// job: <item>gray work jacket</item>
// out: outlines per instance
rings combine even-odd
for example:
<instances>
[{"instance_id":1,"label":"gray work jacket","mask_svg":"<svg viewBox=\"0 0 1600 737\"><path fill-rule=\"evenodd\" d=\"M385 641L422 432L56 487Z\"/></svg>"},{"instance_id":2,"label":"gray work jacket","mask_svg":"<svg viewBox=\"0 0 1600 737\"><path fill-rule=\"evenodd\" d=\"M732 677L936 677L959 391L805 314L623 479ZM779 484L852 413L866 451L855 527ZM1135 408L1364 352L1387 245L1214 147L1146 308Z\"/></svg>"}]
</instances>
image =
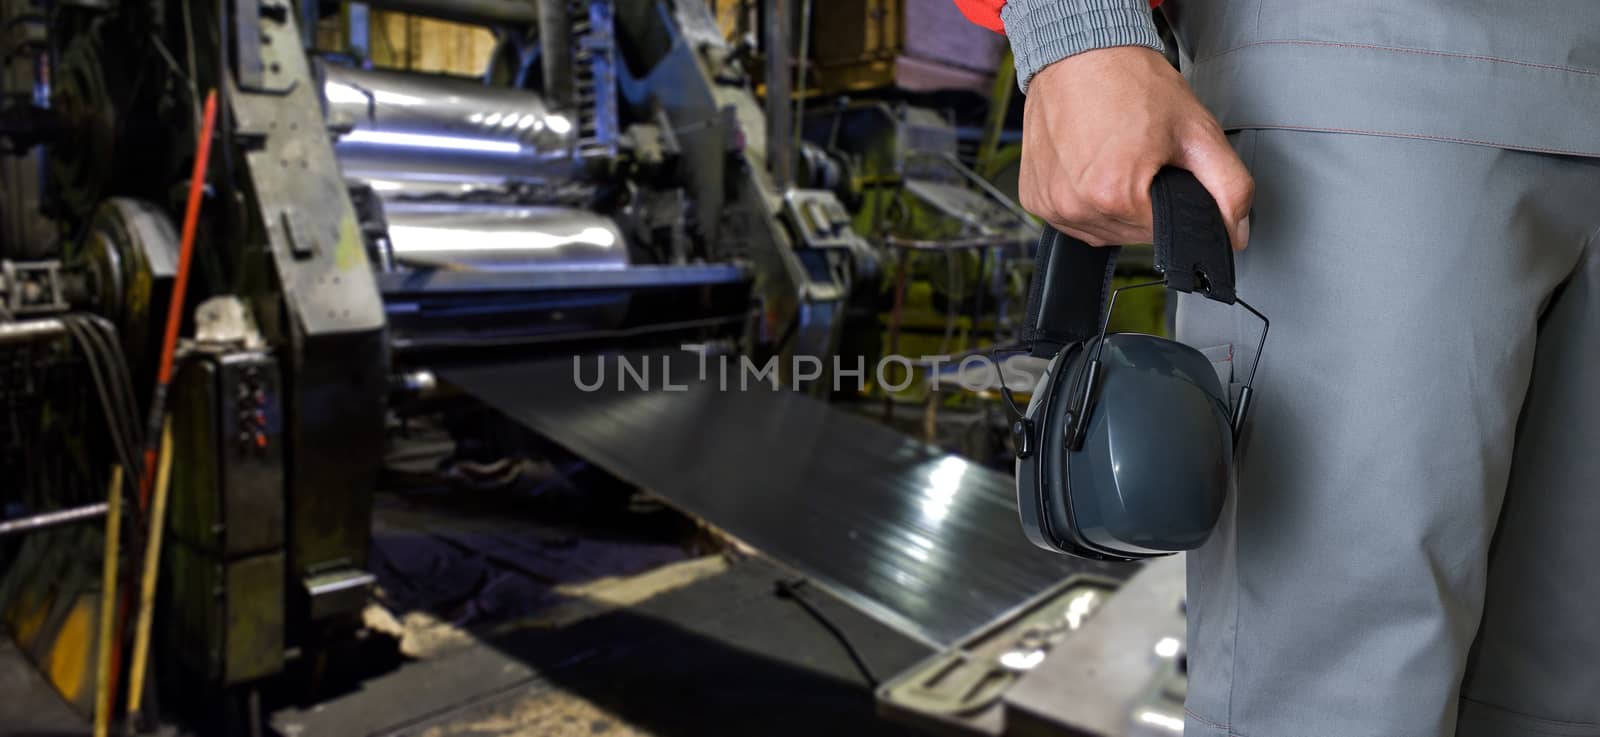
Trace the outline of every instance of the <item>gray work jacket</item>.
<instances>
[{"instance_id":1,"label":"gray work jacket","mask_svg":"<svg viewBox=\"0 0 1600 737\"><path fill-rule=\"evenodd\" d=\"M1167 0L1161 7L1176 32L1183 70L1195 91L1226 129L1283 128L1404 136L1600 158L1600 0ZM1070 54L1124 44L1161 48L1144 0L1010 0L1001 11L1023 86L1039 69Z\"/></svg>"}]
</instances>

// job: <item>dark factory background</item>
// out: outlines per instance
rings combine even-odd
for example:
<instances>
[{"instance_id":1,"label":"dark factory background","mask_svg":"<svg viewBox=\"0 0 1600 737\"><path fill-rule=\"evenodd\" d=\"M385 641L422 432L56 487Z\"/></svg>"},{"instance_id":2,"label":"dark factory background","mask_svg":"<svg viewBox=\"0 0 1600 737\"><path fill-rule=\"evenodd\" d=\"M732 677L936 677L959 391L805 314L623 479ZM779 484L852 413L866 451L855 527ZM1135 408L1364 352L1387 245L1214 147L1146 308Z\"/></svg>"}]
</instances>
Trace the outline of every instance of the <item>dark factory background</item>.
<instances>
[{"instance_id":1,"label":"dark factory background","mask_svg":"<svg viewBox=\"0 0 1600 737\"><path fill-rule=\"evenodd\" d=\"M0 0L0 527L0 735L329 735L941 735L1182 733L1182 563L1097 564L1031 547L1016 521L1011 424L1043 362L1016 353L1041 226L1016 203L1021 107L1005 37L968 24L949 0ZM1161 294L1131 293L1118 303L1112 327L1165 335L1171 319ZM1149 248L1123 252L1116 283L1150 280Z\"/></svg>"}]
</instances>

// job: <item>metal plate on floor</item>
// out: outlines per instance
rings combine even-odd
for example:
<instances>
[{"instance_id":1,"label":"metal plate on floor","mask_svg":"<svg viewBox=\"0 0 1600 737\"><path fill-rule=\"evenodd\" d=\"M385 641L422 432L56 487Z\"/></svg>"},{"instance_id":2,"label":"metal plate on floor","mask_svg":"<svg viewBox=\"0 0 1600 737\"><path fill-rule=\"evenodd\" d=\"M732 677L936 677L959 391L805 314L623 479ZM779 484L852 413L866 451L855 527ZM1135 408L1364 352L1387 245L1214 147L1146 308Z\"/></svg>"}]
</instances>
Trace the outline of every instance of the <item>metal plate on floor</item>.
<instances>
[{"instance_id":1,"label":"metal plate on floor","mask_svg":"<svg viewBox=\"0 0 1600 737\"><path fill-rule=\"evenodd\" d=\"M1183 702L1186 691L1185 620L1182 602L1185 590L1185 558L1181 555L1152 560L1074 634L1052 650L1004 695L1006 734L1021 737L1045 737L1059 735L1116 735L1126 737L1174 737L1183 733L1184 719Z\"/></svg>"},{"instance_id":2,"label":"metal plate on floor","mask_svg":"<svg viewBox=\"0 0 1600 737\"><path fill-rule=\"evenodd\" d=\"M1120 580L1133 573L1130 565L1082 561L1041 551L1026 542L1018 525L1012 477L938 450L891 429L805 395L740 379L738 358L730 358L725 382L717 359L679 351L665 355L588 357L447 369L440 378L624 480L657 495L723 529L895 629L935 647L945 647L1024 606L1073 574L1092 573ZM602 376L599 388L581 390Z\"/></svg>"}]
</instances>

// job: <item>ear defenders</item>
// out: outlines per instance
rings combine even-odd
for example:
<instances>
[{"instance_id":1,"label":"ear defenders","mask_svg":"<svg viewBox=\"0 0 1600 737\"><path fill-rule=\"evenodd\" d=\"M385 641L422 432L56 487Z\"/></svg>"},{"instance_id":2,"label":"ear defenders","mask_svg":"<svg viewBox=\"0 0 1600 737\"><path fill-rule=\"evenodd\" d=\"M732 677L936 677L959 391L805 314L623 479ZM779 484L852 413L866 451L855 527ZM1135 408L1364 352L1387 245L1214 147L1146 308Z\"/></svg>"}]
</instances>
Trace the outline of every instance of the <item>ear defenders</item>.
<instances>
[{"instance_id":1,"label":"ear defenders","mask_svg":"<svg viewBox=\"0 0 1600 737\"><path fill-rule=\"evenodd\" d=\"M1155 264L1162 280L1110 290L1119 247L1093 247L1049 228L1039 241L1023 339L1032 355L1051 359L1022 418L1013 423L1018 508L1026 537L1040 548L1091 559L1125 561L1165 555L1202 546L1217 523L1231 483L1235 445L1249 410L1253 380L1269 324L1266 318L1235 295L1233 257L1228 233L1215 201L1190 172L1168 166L1152 182ZM1247 309L1264 323L1254 365L1232 412L1227 390L1204 355L1188 345L1151 335L1106 332L1118 292L1160 285Z\"/></svg>"}]
</instances>

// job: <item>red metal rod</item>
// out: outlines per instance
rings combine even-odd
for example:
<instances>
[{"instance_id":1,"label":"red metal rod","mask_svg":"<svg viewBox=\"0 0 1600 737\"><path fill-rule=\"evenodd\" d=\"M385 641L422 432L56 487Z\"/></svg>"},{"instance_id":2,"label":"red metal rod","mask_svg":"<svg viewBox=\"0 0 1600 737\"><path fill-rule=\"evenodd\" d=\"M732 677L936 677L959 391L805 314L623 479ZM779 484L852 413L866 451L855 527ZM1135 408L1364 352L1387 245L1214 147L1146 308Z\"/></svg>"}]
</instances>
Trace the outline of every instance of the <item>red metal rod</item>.
<instances>
[{"instance_id":1,"label":"red metal rod","mask_svg":"<svg viewBox=\"0 0 1600 737\"><path fill-rule=\"evenodd\" d=\"M217 93L213 89L207 96L189 188L181 235L180 254L169 305L155 390L153 394L145 435L146 439L139 489L139 507L142 513L147 507L154 480L166 391L171 380L176 342L181 324L192 257L217 111Z\"/></svg>"}]
</instances>

